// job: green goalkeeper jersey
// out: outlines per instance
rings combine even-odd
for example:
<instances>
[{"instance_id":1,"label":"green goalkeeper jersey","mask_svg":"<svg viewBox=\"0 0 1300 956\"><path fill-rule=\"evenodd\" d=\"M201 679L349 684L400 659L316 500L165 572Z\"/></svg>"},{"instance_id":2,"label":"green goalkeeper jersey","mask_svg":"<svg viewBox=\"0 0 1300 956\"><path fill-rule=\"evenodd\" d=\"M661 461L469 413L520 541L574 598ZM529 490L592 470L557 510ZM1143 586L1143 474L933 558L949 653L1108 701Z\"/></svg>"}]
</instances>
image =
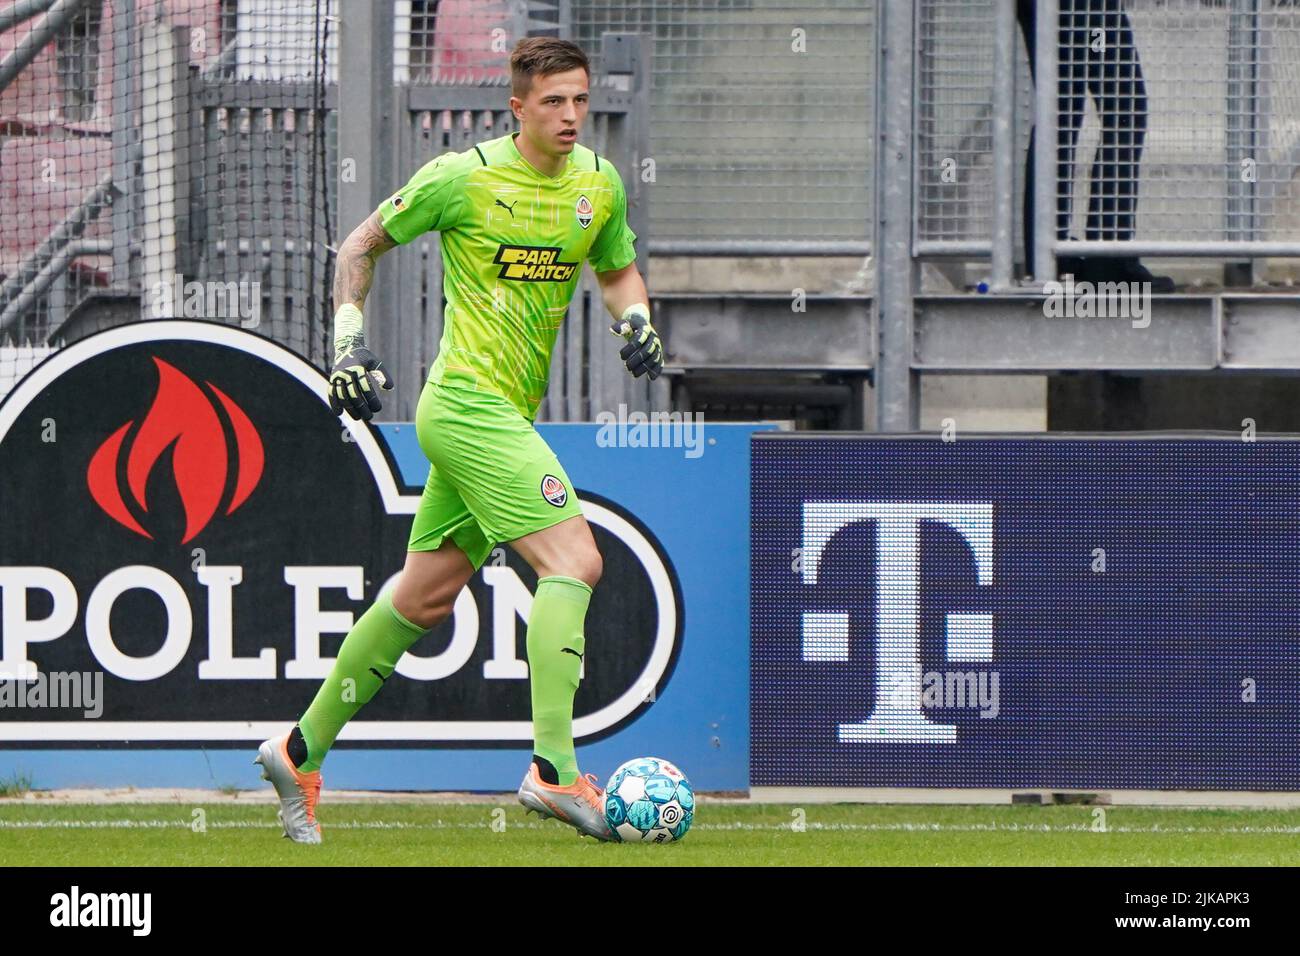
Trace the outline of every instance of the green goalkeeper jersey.
<instances>
[{"instance_id":1,"label":"green goalkeeper jersey","mask_svg":"<svg viewBox=\"0 0 1300 956\"><path fill-rule=\"evenodd\" d=\"M531 422L547 387L553 346L586 259L597 273L619 269L635 261L634 234L626 223L626 191L615 167L577 143L562 172L551 178L540 173L519 153L512 134L481 143L463 153L446 153L423 166L400 191L382 203L377 212L392 240L403 244L430 230L440 232L446 304L443 335L428 381L500 394Z\"/></svg>"}]
</instances>

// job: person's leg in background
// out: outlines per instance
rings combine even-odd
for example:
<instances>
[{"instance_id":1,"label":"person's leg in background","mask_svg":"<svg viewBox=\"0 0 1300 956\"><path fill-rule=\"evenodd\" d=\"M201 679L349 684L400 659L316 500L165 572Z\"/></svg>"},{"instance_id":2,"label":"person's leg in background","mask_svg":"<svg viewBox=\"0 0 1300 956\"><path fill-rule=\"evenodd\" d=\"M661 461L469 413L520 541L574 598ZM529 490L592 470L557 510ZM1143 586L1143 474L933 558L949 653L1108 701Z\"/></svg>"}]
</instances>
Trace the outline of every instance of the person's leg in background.
<instances>
[{"instance_id":1,"label":"person's leg in background","mask_svg":"<svg viewBox=\"0 0 1300 956\"><path fill-rule=\"evenodd\" d=\"M1122 8L1121 0L1089 0L1092 7L1089 18L1089 36L1102 36L1101 50L1091 51L1086 82L1101 121L1101 138L1091 170L1089 207L1086 234L1088 240L1131 240L1134 235L1140 164L1147 125L1148 107L1143 73L1129 18ZM1153 292L1170 292L1175 287L1171 278L1153 275L1133 256L1102 258L1095 278L1100 281L1151 282Z\"/></svg>"},{"instance_id":2,"label":"person's leg in background","mask_svg":"<svg viewBox=\"0 0 1300 956\"><path fill-rule=\"evenodd\" d=\"M1115 0L1107 0L1104 10L1094 11L1090 19L1090 32L1096 30L1103 38L1103 48L1092 57L1088 74L1088 86L1102 125L1101 141L1094 157L1086 235L1089 241L1131 239L1133 234L1138 169L1145 135L1147 104L1145 84L1127 18Z\"/></svg>"},{"instance_id":3,"label":"person's leg in background","mask_svg":"<svg viewBox=\"0 0 1300 956\"><path fill-rule=\"evenodd\" d=\"M1031 101L1029 145L1026 155L1022 209L1022 234L1024 245L1024 272L1032 275L1034 260L1035 175L1034 157L1036 138L1036 125ZM1026 48L1031 80L1036 86L1036 31L1037 25L1036 0L1017 0L1017 20Z\"/></svg>"},{"instance_id":4,"label":"person's leg in background","mask_svg":"<svg viewBox=\"0 0 1300 956\"><path fill-rule=\"evenodd\" d=\"M1086 63L1082 60L1078 46L1084 33L1075 5L1087 0L1060 0L1058 31L1057 105L1058 117L1057 144L1056 234L1058 239L1067 239L1071 214L1075 151L1086 104ZM1026 159L1025 184L1022 208L1022 223L1026 271L1032 272L1034 259L1036 178L1034 157L1037 129L1032 125ZM1032 79L1037 83L1036 58L1037 0L1017 0L1017 19L1025 42ZM1072 273L1082 281L1088 261L1083 257L1065 256L1057 258L1059 274Z\"/></svg>"}]
</instances>

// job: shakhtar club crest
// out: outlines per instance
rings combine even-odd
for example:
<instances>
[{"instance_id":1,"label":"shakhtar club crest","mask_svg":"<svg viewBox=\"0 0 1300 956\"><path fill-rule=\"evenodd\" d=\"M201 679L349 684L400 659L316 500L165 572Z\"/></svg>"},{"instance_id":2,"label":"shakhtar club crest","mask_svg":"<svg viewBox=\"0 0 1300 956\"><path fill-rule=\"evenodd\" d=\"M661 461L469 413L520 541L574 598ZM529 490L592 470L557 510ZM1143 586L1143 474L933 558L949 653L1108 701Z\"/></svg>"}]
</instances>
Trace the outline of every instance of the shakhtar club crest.
<instances>
[{"instance_id":1,"label":"shakhtar club crest","mask_svg":"<svg viewBox=\"0 0 1300 956\"><path fill-rule=\"evenodd\" d=\"M584 230L588 228L594 217L594 212L592 204L586 196L582 194L579 198L576 204L575 211L577 221Z\"/></svg>"}]
</instances>

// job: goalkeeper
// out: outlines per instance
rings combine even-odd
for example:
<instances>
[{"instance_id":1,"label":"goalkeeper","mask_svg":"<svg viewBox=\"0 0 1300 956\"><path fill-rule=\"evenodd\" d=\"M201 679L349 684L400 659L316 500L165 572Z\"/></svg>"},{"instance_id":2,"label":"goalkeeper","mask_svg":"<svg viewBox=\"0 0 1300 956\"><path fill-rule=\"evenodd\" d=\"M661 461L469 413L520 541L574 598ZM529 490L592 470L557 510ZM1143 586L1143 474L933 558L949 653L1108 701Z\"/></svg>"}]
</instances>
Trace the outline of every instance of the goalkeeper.
<instances>
[{"instance_id":1,"label":"goalkeeper","mask_svg":"<svg viewBox=\"0 0 1300 956\"><path fill-rule=\"evenodd\" d=\"M589 60L577 45L553 38L522 39L511 54L511 107L521 130L430 161L349 235L339 251L334 282L336 359L329 382L333 410L367 421L381 408L380 390L395 387L381 360L365 346L362 311L378 258L389 249L436 229L441 235L446 305L441 345L416 408L417 437L432 466L411 529L405 565L394 588L377 599L346 636L331 672L292 731L260 745L257 761L278 792L285 835L301 843L321 841L315 812L321 784L320 766L341 729L380 688L415 639L450 616L456 597L498 542L509 542L539 575L526 633L534 741L532 761L517 794L523 805L603 840L612 838L603 818L603 795L593 776L579 773L572 734L572 707L585 651L584 618L603 563L568 476L532 424L547 386L551 351L585 259L592 264L615 330L627 340L619 353L633 375L660 375L663 347L650 322L647 292L635 264L634 234L627 225L625 188L615 167L576 142L588 111Z\"/></svg>"}]
</instances>

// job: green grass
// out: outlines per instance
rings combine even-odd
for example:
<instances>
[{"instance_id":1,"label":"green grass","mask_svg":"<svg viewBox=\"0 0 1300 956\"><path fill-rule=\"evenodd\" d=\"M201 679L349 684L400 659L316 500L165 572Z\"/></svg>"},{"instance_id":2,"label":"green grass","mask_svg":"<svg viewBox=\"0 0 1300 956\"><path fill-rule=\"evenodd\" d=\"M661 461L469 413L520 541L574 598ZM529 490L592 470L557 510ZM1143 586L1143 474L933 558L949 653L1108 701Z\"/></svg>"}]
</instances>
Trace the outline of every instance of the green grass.
<instances>
[{"instance_id":1,"label":"green grass","mask_svg":"<svg viewBox=\"0 0 1300 956\"><path fill-rule=\"evenodd\" d=\"M31 790L32 782L32 776L25 772L19 771L0 779L0 798L9 797L22 797Z\"/></svg>"},{"instance_id":2,"label":"green grass","mask_svg":"<svg viewBox=\"0 0 1300 956\"><path fill-rule=\"evenodd\" d=\"M281 838L273 806L245 804L42 805L31 803L0 805L0 858L7 865L666 865L1262 865L1294 865L1300 810L1221 810L1106 808L1106 832L1096 832L1092 806L995 806L807 805L801 818L792 806L717 804L704 800L688 838L676 845L609 845L581 839L560 823L526 816L518 804L325 803L320 812L326 842L317 847L295 845ZM205 832L196 832L196 819L206 823Z\"/></svg>"}]
</instances>

